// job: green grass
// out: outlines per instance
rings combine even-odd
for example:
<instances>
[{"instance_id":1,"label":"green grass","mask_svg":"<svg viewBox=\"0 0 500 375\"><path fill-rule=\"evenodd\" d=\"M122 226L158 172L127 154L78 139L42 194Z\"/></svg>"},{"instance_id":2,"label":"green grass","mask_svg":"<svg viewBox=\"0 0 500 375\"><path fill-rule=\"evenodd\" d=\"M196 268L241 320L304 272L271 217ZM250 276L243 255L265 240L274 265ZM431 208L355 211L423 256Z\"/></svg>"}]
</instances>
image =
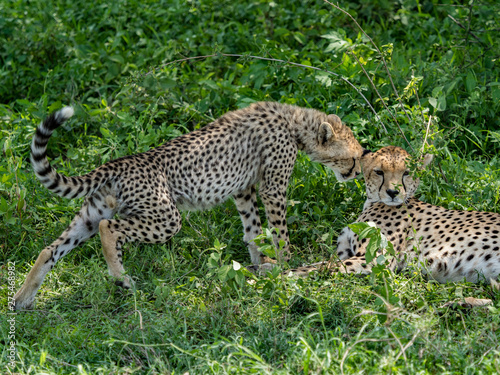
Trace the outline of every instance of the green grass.
<instances>
[{"instance_id":1,"label":"green grass","mask_svg":"<svg viewBox=\"0 0 500 375\"><path fill-rule=\"evenodd\" d=\"M115 157L141 152L201 126L228 111L258 100L272 100L315 108L341 116L365 146L374 149L391 144L410 150L392 116L414 149L421 149L430 115L432 120L428 136L437 160L423 176L419 193L422 200L454 209L471 209L500 212L500 80L499 46L500 6L493 0L464 5L451 1L359 1L340 4L352 15L383 52L393 81L404 103L402 111L378 52L350 19L322 1L168 1L154 2L124 1L0 1L0 285L8 285L9 262L15 262L15 288L19 288L39 252L62 232L79 208L81 201L67 201L52 195L36 181L29 164L29 146L35 127L50 111L71 103L76 109L76 116L52 136L48 153L59 170L71 175L82 174ZM167 245L130 245L125 252L125 267L137 283L134 292L123 292L108 276L98 237L64 257L47 277L39 293L35 310L15 315L16 367L8 368L9 322L3 318L0 325L0 373L60 374L313 373L491 374L500 372L499 343L500 301L488 286L465 283L436 284L425 280L416 269L388 277L387 286L398 300L387 310L374 293L386 287L379 278L321 274L298 280L274 275L240 282L227 273L234 261L245 265L251 263L242 239L241 223L232 201L210 211L184 214L183 229ZM356 220L365 199L362 180L339 184L331 172L299 155L289 188L288 224L294 257L291 266L322 260L334 254L336 237L345 225ZM220 56L165 65L176 59L222 53L257 55L329 70L348 80L364 94L387 129L387 133L358 92L333 75L283 63ZM490 309L465 310L442 308L444 302L469 296L494 299ZM360 59L388 108L387 110L348 48ZM0 310L7 315L8 288L0 289Z\"/></svg>"}]
</instances>

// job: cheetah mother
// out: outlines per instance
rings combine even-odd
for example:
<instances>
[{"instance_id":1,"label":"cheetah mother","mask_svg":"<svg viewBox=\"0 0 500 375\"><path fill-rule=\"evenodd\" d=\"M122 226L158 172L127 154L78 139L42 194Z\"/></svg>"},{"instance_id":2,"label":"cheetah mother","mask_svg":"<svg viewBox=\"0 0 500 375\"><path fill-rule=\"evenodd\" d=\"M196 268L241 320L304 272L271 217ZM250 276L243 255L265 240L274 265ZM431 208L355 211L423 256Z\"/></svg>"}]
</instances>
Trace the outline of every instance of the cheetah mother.
<instances>
[{"instance_id":1,"label":"cheetah mother","mask_svg":"<svg viewBox=\"0 0 500 375\"><path fill-rule=\"evenodd\" d=\"M83 176L67 177L59 173L49 164L46 154L47 143L54 130L74 114L70 106L52 114L36 129L31 148L31 160L36 176L45 187L60 196L71 199L85 197L82 208L62 235L41 252L23 285L14 297L16 309L30 308L46 274L50 271L58 260L99 231L104 255L110 273L122 287L130 287L131 280L125 273L122 260L122 245L128 242L165 243L181 229L181 217L179 210L207 209L233 196L243 224L245 241L248 246L253 265L261 263L261 254L252 240L261 233L256 196L256 185L259 184L259 194L264 205L269 225L280 230L276 240L284 240L286 244L282 256L288 256L288 235L286 223L286 191L298 150L302 150L314 161L320 162L333 170L338 180L345 181L355 177L361 172L360 161L364 151L349 128L342 123L339 117L315 110L271 102L260 102L243 109L227 113L209 125L174 139L159 147L140 154L120 158L109 162Z\"/></svg>"},{"instance_id":2,"label":"cheetah mother","mask_svg":"<svg viewBox=\"0 0 500 375\"><path fill-rule=\"evenodd\" d=\"M487 281L497 278L500 273L500 215L495 213L468 211L450 210L422 202L413 197L419 183L418 178L413 178L408 167L410 155L400 147L389 146L364 156L361 162L366 185L367 200L357 222L373 222L394 246L396 257L390 261L389 266L394 272L403 269L410 259L417 260L425 274L441 283L465 280L472 282ZM342 262L322 262L292 270L292 273L304 274L316 269L326 267L335 272L369 274L375 261L367 264L365 257L368 240L359 238L350 228L346 227L338 238L337 253ZM425 155L423 163L425 168L431 161L432 155Z\"/></svg>"}]
</instances>

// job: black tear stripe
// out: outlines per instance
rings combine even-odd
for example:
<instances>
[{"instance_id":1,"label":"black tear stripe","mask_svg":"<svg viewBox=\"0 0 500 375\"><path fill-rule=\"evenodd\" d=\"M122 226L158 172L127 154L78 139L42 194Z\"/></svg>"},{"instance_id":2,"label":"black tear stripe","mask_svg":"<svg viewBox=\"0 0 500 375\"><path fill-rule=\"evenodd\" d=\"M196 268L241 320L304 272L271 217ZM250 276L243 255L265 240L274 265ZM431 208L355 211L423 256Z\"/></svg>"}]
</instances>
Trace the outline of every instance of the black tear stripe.
<instances>
[{"instance_id":1,"label":"black tear stripe","mask_svg":"<svg viewBox=\"0 0 500 375\"><path fill-rule=\"evenodd\" d=\"M385 179L385 175L382 175L383 178L382 183L380 186L379 191L380 192L384 184Z\"/></svg>"},{"instance_id":2,"label":"black tear stripe","mask_svg":"<svg viewBox=\"0 0 500 375\"><path fill-rule=\"evenodd\" d=\"M356 162L355 158L352 158L353 162L353 165L348 172L349 173L342 175L347 177L350 176L354 168L355 168Z\"/></svg>"},{"instance_id":3,"label":"black tear stripe","mask_svg":"<svg viewBox=\"0 0 500 375\"><path fill-rule=\"evenodd\" d=\"M404 178L402 178L402 185L406 193L407 190L404 182Z\"/></svg>"}]
</instances>

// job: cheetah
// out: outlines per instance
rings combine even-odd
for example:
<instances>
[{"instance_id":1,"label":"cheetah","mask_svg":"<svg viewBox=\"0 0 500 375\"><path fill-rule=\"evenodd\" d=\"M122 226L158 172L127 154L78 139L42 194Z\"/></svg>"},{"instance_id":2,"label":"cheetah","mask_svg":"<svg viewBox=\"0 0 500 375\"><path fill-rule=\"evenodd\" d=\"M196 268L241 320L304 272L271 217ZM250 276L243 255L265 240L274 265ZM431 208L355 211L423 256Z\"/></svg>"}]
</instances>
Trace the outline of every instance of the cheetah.
<instances>
[{"instance_id":1,"label":"cheetah","mask_svg":"<svg viewBox=\"0 0 500 375\"><path fill-rule=\"evenodd\" d=\"M470 282L489 281L496 279L500 273L500 215L496 213L451 210L425 203L413 197L420 180L413 177L408 167L410 156L403 148L389 146L363 156L361 163L366 186L367 199L357 222L373 222L394 246L396 256L387 264L392 271L402 271L410 260L416 260L427 277L442 283L466 280ZM326 267L333 272L368 274L376 263L375 260L367 264L365 257L368 239L360 239L350 228L345 227L338 238L337 251L340 262L322 262L292 270L292 274L304 275L311 271ZM425 168L432 160L432 155L425 155L422 163Z\"/></svg>"},{"instance_id":2,"label":"cheetah","mask_svg":"<svg viewBox=\"0 0 500 375\"><path fill-rule=\"evenodd\" d=\"M31 162L37 178L48 189L59 196L71 199L86 197L80 211L59 238L41 252L22 286L14 297L16 309L29 309L45 276L60 259L99 231L104 255L110 273L121 287L131 288L131 280L124 270L122 258L122 245L129 242L165 243L181 229L181 210L206 210L233 196L244 230L244 238L253 264L260 264L262 256L253 240L261 231L255 187L259 183L259 195L264 206L269 226L279 229L275 241L283 240L286 244L280 256L289 257L289 249L286 219L286 191L298 151L302 151L312 159L332 169L339 181L347 181L361 173L360 160L364 151L349 128L335 115L329 115L317 110L272 102L257 102L245 108L230 112L204 127L176 138L146 152L109 161L86 175L71 177L60 174L50 165L46 155L47 145L52 132L74 114L72 107L66 107L48 116L37 129L31 145Z\"/></svg>"}]
</instances>

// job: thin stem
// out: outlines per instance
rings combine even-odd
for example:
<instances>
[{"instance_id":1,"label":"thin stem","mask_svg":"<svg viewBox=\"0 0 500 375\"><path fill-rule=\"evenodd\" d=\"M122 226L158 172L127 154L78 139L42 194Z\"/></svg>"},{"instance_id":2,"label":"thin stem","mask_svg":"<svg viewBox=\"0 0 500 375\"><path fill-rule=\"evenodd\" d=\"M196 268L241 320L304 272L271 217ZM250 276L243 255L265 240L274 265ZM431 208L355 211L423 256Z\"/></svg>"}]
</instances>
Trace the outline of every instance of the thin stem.
<instances>
[{"instance_id":1,"label":"thin stem","mask_svg":"<svg viewBox=\"0 0 500 375\"><path fill-rule=\"evenodd\" d=\"M384 107L388 112L391 116L396 124L401 134L405 140L412 150L414 153L415 151L411 144L406 137L399 124L397 120L393 114L389 109L386 104L384 100L377 89L373 81L369 75L366 71L363 65L359 60L353 51L349 46L348 48L350 52L350 53L358 63L358 64L361 68L381 101Z\"/></svg>"},{"instance_id":2,"label":"thin stem","mask_svg":"<svg viewBox=\"0 0 500 375\"><path fill-rule=\"evenodd\" d=\"M417 331L413 336L411 340L403 347L401 352L399 353L398 354L394 362L398 362L397 361L400 357L403 354L405 357L405 363L406 361L406 357L405 352L409 347L413 345L420 332L420 329L417 329Z\"/></svg>"},{"instance_id":3,"label":"thin stem","mask_svg":"<svg viewBox=\"0 0 500 375\"><path fill-rule=\"evenodd\" d=\"M465 26L453 17L450 15L447 16L460 27L466 31L466 45L467 47L468 36L470 35L475 39L484 47L486 47L482 40L477 36L470 30L470 13L467 26Z\"/></svg>"},{"instance_id":4,"label":"thin stem","mask_svg":"<svg viewBox=\"0 0 500 375\"><path fill-rule=\"evenodd\" d=\"M429 132L431 122L432 118L432 117L430 114L425 135L421 150L421 153L425 152L424 151L425 146L427 141L427 139Z\"/></svg>"},{"instance_id":5,"label":"thin stem","mask_svg":"<svg viewBox=\"0 0 500 375\"><path fill-rule=\"evenodd\" d=\"M404 357L406 367L408 366L407 359L405 352L406 349L403 346L400 339L397 336L390 327L387 327L387 329L391 334L394 338L400 347L401 350L395 360L394 362L395 364L398 358L399 360L400 355L403 354L403 359Z\"/></svg>"},{"instance_id":6,"label":"thin stem","mask_svg":"<svg viewBox=\"0 0 500 375\"><path fill-rule=\"evenodd\" d=\"M411 122L410 117L405 108L402 102L398 92L394 84L385 59L383 55L376 44L374 43L372 39L364 30L355 19L352 15L343 9L327 0L323 0L324 2L329 4L349 17L356 25L360 30L368 39L375 48L379 54L383 62L384 66L393 89L401 108L404 112L407 117L409 122Z\"/></svg>"},{"instance_id":7,"label":"thin stem","mask_svg":"<svg viewBox=\"0 0 500 375\"><path fill-rule=\"evenodd\" d=\"M425 118L421 104L418 93L417 81L415 84L415 93L419 107L422 118L422 124L426 123L425 122ZM414 71L412 71L412 80L414 77Z\"/></svg>"}]
</instances>

